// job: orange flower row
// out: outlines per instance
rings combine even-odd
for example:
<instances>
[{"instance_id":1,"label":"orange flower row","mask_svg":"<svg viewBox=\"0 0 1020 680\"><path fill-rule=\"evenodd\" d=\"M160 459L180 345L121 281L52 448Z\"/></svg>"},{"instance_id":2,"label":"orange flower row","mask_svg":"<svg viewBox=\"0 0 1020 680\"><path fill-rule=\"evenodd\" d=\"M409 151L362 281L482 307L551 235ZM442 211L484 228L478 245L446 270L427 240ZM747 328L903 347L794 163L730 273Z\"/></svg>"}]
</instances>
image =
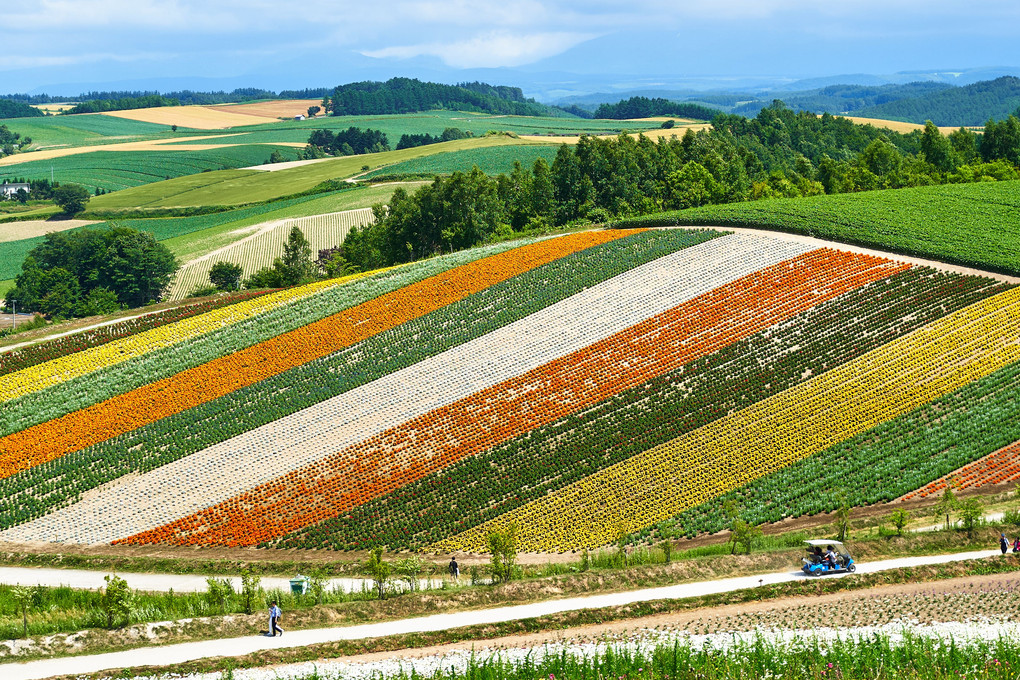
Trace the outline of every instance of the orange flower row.
<instances>
[{"instance_id":1,"label":"orange flower row","mask_svg":"<svg viewBox=\"0 0 1020 680\"><path fill-rule=\"evenodd\" d=\"M1016 442L977 460L956 471L903 496L902 500L917 499L940 493L948 487L958 490L976 488L993 485L1020 482L1020 442Z\"/></svg>"},{"instance_id":2,"label":"orange flower row","mask_svg":"<svg viewBox=\"0 0 1020 680\"><path fill-rule=\"evenodd\" d=\"M239 351L64 416L0 439L0 479L199 405L278 374L289 369L333 353L396 326L422 316L510 278L570 254L633 234L626 231L585 232L541 241L472 262L392 292L352 308Z\"/></svg>"},{"instance_id":3,"label":"orange flower row","mask_svg":"<svg viewBox=\"0 0 1020 680\"><path fill-rule=\"evenodd\" d=\"M580 410L747 337L843 293L908 268L878 258L819 249L736 280L594 344L363 441L325 459L193 515L126 539L126 543L167 543L187 545L254 545L333 516L416 480L432 472Z\"/></svg>"}]
</instances>

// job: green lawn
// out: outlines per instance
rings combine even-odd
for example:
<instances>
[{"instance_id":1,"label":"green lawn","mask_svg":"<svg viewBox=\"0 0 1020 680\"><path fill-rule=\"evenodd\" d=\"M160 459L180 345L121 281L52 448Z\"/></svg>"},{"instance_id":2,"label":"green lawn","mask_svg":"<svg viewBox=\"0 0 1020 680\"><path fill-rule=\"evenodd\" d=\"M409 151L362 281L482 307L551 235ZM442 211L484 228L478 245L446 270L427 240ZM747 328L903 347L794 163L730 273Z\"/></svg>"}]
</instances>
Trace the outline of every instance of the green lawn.
<instances>
[{"instance_id":1,"label":"green lawn","mask_svg":"<svg viewBox=\"0 0 1020 680\"><path fill-rule=\"evenodd\" d=\"M558 145L520 145L516 146L502 146L446 152L413 159L378 169L366 175L366 179L380 176L408 174L449 174L456 171L470 171L475 165L489 175L512 172L514 161L520 161L525 168L530 168L538 158L543 158L551 165L559 149Z\"/></svg>"},{"instance_id":2,"label":"green lawn","mask_svg":"<svg viewBox=\"0 0 1020 680\"><path fill-rule=\"evenodd\" d=\"M404 150L337 158L289 169L272 172L249 170L227 170L210 172L187 176L133 188L94 198L89 205L89 211L108 211L174 207L238 205L268 200L309 190L323 181L350 177L361 172L361 168L366 165L373 169L444 151L526 143L506 137L486 137L455 141Z\"/></svg>"},{"instance_id":3,"label":"green lawn","mask_svg":"<svg viewBox=\"0 0 1020 680\"><path fill-rule=\"evenodd\" d=\"M0 181L6 178L52 179L61 183L76 183L87 187L93 192L100 187L107 191L116 191L173 178L201 173L207 171L264 164L275 149L287 160L297 160L301 150L292 147L255 144L242 146L196 151L99 151L46 160L31 161L9 166L0 166Z\"/></svg>"},{"instance_id":4,"label":"green lawn","mask_svg":"<svg viewBox=\"0 0 1020 680\"><path fill-rule=\"evenodd\" d=\"M778 199L710 206L625 220L618 224L623 227L680 225L711 226L738 226L794 232L957 264L1016 275L1020 275L1020 181L1010 181L911 188L789 199Z\"/></svg>"}]
</instances>

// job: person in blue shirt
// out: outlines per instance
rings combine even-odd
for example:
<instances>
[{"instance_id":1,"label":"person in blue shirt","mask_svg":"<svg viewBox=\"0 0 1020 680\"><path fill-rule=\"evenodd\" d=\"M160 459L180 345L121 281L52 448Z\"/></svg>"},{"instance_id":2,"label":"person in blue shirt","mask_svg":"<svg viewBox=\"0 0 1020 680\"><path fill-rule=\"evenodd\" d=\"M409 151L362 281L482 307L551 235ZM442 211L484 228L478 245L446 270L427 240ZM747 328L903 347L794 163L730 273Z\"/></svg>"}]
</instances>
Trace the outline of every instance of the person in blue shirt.
<instances>
[{"instance_id":1,"label":"person in blue shirt","mask_svg":"<svg viewBox=\"0 0 1020 680\"><path fill-rule=\"evenodd\" d=\"M278 631L281 637L284 631L279 625L279 620L282 615L282 612L275 601L270 603L269 613L270 619L270 626L269 635L274 638Z\"/></svg>"}]
</instances>

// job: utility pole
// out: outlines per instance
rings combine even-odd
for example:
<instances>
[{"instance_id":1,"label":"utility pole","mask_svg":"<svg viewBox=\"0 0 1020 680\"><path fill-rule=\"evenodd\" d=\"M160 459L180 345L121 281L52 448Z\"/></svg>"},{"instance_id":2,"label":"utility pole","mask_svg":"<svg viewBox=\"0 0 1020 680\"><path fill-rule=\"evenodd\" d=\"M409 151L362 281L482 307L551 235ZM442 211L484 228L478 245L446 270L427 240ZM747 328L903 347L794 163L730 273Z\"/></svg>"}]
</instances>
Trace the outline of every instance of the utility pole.
<instances>
[{"instance_id":1,"label":"utility pole","mask_svg":"<svg viewBox=\"0 0 1020 680\"><path fill-rule=\"evenodd\" d=\"M13 330L16 331L16 300L12 299L11 301L12 307Z\"/></svg>"}]
</instances>

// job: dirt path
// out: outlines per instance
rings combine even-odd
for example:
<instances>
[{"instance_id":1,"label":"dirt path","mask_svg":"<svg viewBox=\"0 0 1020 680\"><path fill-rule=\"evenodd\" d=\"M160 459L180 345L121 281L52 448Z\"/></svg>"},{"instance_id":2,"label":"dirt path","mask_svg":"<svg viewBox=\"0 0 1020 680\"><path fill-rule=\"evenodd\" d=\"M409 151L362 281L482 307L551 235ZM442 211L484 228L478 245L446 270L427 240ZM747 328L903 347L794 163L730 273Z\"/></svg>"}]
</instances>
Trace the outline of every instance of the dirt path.
<instances>
[{"instance_id":1,"label":"dirt path","mask_svg":"<svg viewBox=\"0 0 1020 680\"><path fill-rule=\"evenodd\" d=\"M269 649L300 647L322 643L442 630L472 625L496 623L583 609L622 606L639 602L696 597L800 580L806 578L798 571L765 574L583 597L577 597L486 609L343 627L292 631L279 638L259 636L197 642L145 648L95 655L43 660L17 664L4 664L4 680L36 680L59 675L79 674L138 666L166 666L209 657L246 655ZM946 563L995 556L999 551L985 551L885 560L862 565L859 573L872 573L904 567Z\"/></svg>"}]
</instances>

